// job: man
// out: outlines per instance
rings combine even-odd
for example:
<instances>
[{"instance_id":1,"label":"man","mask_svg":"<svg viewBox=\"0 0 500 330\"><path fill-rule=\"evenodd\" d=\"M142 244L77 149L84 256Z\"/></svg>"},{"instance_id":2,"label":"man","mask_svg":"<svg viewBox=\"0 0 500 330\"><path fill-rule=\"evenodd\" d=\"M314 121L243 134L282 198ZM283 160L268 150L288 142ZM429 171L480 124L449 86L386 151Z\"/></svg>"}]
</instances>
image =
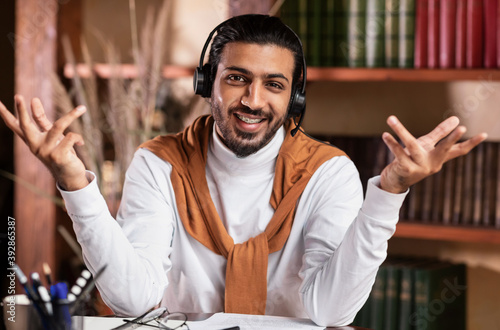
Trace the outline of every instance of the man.
<instances>
[{"instance_id":1,"label":"man","mask_svg":"<svg viewBox=\"0 0 500 330\"><path fill-rule=\"evenodd\" d=\"M218 29L210 51L208 92L213 116L199 118L180 135L155 138L138 149L127 173L120 210L116 222L110 215L97 187L94 174L87 171L73 149L83 143L82 137L72 133L62 135L65 129L86 111L83 107L78 107L52 124L46 119L40 100L31 101L34 124L30 119L22 97L15 96L18 120L1 104L0 113L7 125L28 144L31 150L53 173L70 215L88 267L93 272L108 265L98 284L104 300L119 315L138 315L160 303L173 311L192 312L233 312L308 317L318 324L332 326L349 324L367 299L379 266L386 257L387 241L394 232L399 210L409 186L438 171L445 161L465 154L487 137L484 133L457 144L465 131L454 116L446 120L425 136L416 140L394 116L386 121L407 148L401 147L389 133L383 133L383 139L396 158L379 175L369 181L365 201L356 167L339 149L312 140L300 131L292 136L293 125L288 118L290 105L299 86L302 68L302 50L295 34L278 19L261 15L236 17L225 22Z\"/></svg>"}]
</instances>

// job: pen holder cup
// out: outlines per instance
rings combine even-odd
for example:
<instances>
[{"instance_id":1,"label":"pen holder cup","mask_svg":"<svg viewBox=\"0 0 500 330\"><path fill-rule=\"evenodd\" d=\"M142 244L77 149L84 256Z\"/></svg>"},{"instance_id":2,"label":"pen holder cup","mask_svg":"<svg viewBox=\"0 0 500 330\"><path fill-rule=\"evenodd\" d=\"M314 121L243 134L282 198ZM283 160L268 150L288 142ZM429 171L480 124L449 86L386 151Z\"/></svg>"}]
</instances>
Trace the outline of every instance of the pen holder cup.
<instances>
[{"instance_id":1,"label":"pen holder cup","mask_svg":"<svg viewBox=\"0 0 500 330\"><path fill-rule=\"evenodd\" d=\"M80 318L72 322L69 310L69 303L66 301L52 302L53 314L49 315L41 313L31 302L25 294L6 296L3 300L3 312L4 322L7 330L83 330L83 325Z\"/></svg>"}]
</instances>

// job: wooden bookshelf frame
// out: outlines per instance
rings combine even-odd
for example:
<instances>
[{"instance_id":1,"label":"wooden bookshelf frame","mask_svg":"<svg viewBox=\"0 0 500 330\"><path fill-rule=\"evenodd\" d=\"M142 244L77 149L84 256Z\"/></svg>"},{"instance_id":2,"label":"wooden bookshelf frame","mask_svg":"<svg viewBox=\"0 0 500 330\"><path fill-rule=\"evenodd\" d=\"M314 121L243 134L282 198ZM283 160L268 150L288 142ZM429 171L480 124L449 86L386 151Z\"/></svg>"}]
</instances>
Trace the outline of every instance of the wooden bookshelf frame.
<instances>
[{"instance_id":1,"label":"wooden bookshelf frame","mask_svg":"<svg viewBox=\"0 0 500 330\"><path fill-rule=\"evenodd\" d=\"M397 225L394 237L408 238L434 240L459 242L480 243L500 244L500 229L486 228L467 226L437 225L439 224L407 222L400 221Z\"/></svg>"},{"instance_id":2,"label":"wooden bookshelf frame","mask_svg":"<svg viewBox=\"0 0 500 330\"><path fill-rule=\"evenodd\" d=\"M308 75L308 81L350 81L354 82L361 81L400 81L433 82L462 81L464 80L477 81L487 80L500 81L500 70L492 69L402 69L380 68L353 68L319 67L308 67L307 73Z\"/></svg>"}]
</instances>

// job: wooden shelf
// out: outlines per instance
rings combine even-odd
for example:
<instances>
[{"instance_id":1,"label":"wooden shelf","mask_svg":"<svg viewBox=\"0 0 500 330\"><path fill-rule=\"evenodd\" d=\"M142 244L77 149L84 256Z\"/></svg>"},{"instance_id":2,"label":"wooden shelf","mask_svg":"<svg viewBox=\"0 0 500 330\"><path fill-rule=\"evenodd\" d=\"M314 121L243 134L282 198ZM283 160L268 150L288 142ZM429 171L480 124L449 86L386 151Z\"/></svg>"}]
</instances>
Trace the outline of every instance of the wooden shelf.
<instances>
[{"instance_id":1,"label":"wooden shelf","mask_svg":"<svg viewBox=\"0 0 500 330\"><path fill-rule=\"evenodd\" d=\"M480 81L484 80L488 81L492 80L496 81L500 81L500 70L494 69L399 69L377 68L346 68L324 67L308 67L307 72L307 81L391 81L440 82L464 80Z\"/></svg>"},{"instance_id":2,"label":"wooden shelf","mask_svg":"<svg viewBox=\"0 0 500 330\"><path fill-rule=\"evenodd\" d=\"M500 70L492 69L417 69L359 68L313 67L308 67L307 74L308 74L307 81L343 81L347 82L362 81L402 81L439 82L464 80L475 81L500 81ZM107 79L117 76L123 78L134 78L138 76L138 70L136 66L132 64L124 64L112 65L101 63L94 64L91 70L87 64L76 64L76 71L79 76L83 78L89 78L92 71L100 78ZM194 67L187 67L171 65L165 65L162 74L165 79L173 79L192 76L194 71ZM75 71L72 65L66 64L64 68L64 76L70 78L74 76Z\"/></svg>"},{"instance_id":3,"label":"wooden shelf","mask_svg":"<svg viewBox=\"0 0 500 330\"><path fill-rule=\"evenodd\" d=\"M107 79L114 77L129 79L137 77L139 73L137 67L133 64L128 64L108 65L110 64L97 63L92 66L92 70L87 64L76 64L76 73L82 78L90 78L92 71L100 78ZM171 65L165 65L162 70L162 76L166 79L174 79L193 76L194 68ZM63 73L66 78L72 78L75 74L75 70L71 64L65 64Z\"/></svg>"},{"instance_id":4,"label":"wooden shelf","mask_svg":"<svg viewBox=\"0 0 500 330\"><path fill-rule=\"evenodd\" d=\"M490 229L473 227L436 225L434 224L427 224L404 222L398 222L394 237L398 237L422 239L446 241L483 243L500 244L500 229Z\"/></svg>"}]
</instances>

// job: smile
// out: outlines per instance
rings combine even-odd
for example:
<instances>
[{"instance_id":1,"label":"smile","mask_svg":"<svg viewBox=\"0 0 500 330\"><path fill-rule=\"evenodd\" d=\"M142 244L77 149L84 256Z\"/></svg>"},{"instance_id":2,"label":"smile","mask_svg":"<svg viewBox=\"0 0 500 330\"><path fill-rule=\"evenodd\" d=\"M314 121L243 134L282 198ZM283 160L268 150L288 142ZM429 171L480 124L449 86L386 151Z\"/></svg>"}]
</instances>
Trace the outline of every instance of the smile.
<instances>
[{"instance_id":1,"label":"smile","mask_svg":"<svg viewBox=\"0 0 500 330\"><path fill-rule=\"evenodd\" d=\"M248 124L256 124L261 122L265 119L263 118L256 118L254 119L243 116L239 114L235 114L237 118L244 122Z\"/></svg>"}]
</instances>

